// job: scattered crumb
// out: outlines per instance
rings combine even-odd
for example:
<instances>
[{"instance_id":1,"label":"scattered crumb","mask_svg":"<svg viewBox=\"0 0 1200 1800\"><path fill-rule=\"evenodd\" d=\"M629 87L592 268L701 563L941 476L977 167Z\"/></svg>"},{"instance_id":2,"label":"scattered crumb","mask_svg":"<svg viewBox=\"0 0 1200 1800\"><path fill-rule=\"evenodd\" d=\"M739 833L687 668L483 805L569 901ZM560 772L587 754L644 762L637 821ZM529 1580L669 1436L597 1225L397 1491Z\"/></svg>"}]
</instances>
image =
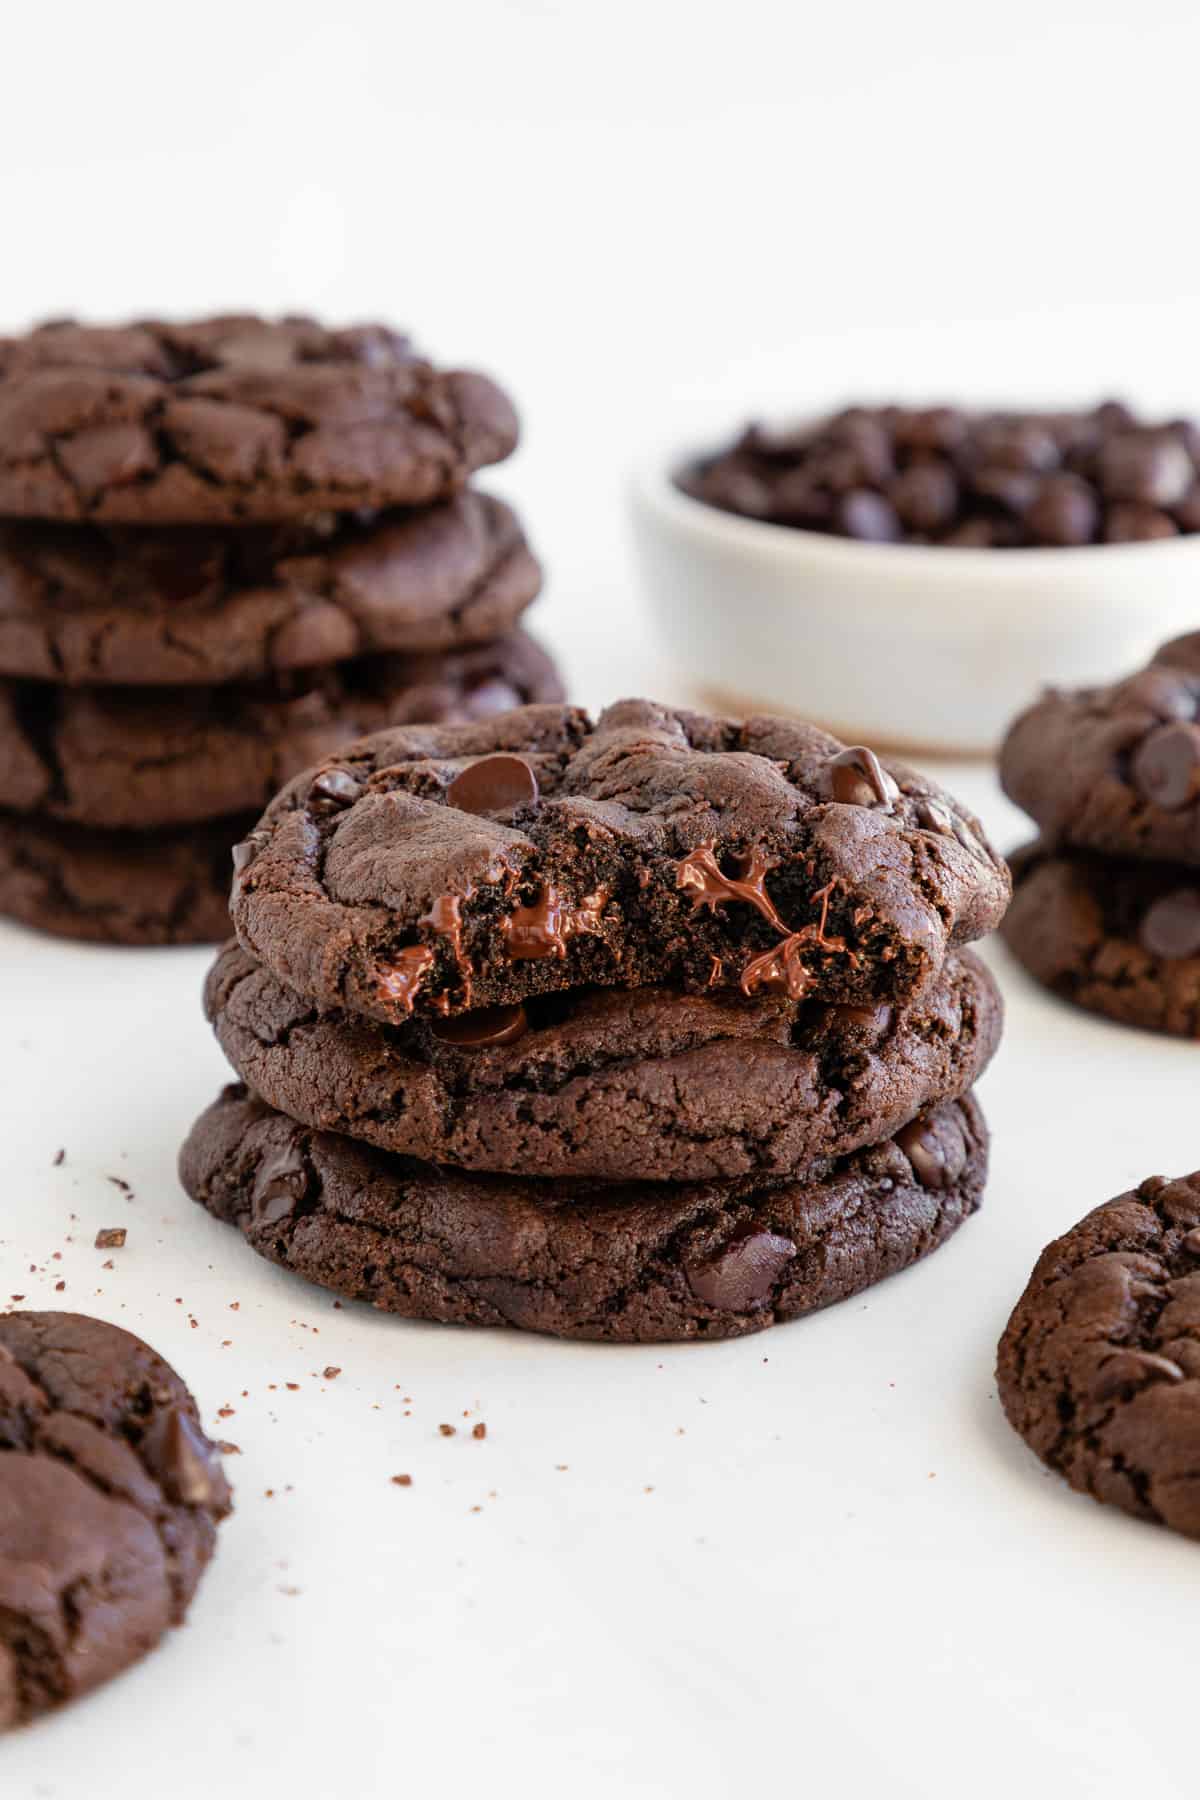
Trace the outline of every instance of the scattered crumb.
<instances>
[{"instance_id":1,"label":"scattered crumb","mask_svg":"<svg viewBox=\"0 0 1200 1800\"><path fill-rule=\"evenodd\" d=\"M456 1434L456 1427L448 1423L439 1423L438 1428L439 1434L444 1437L449 1437Z\"/></svg>"},{"instance_id":2,"label":"scattered crumb","mask_svg":"<svg viewBox=\"0 0 1200 1800\"><path fill-rule=\"evenodd\" d=\"M481 1440L487 1437L487 1425L483 1422L478 1422L472 1429L472 1437L477 1440Z\"/></svg>"},{"instance_id":3,"label":"scattered crumb","mask_svg":"<svg viewBox=\"0 0 1200 1800\"><path fill-rule=\"evenodd\" d=\"M237 1311L240 1307L240 1302L236 1301L229 1303L229 1310Z\"/></svg>"},{"instance_id":4,"label":"scattered crumb","mask_svg":"<svg viewBox=\"0 0 1200 1800\"><path fill-rule=\"evenodd\" d=\"M25 1294L12 1294L9 1299L13 1302L22 1302L25 1298Z\"/></svg>"},{"instance_id":5,"label":"scattered crumb","mask_svg":"<svg viewBox=\"0 0 1200 1800\"><path fill-rule=\"evenodd\" d=\"M285 1383L286 1388L290 1391L299 1391L300 1385L299 1383L288 1381L290 1382Z\"/></svg>"},{"instance_id":6,"label":"scattered crumb","mask_svg":"<svg viewBox=\"0 0 1200 1800\"><path fill-rule=\"evenodd\" d=\"M94 1242L94 1247L98 1249L115 1249L124 1247L127 1239L127 1228L103 1228L97 1231Z\"/></svg>"},{"instance_id":7,"label":"scattered crumb","mask_svg":"<svg viewBox=\"0 0 1200 1800\"><path fill-rule=\"evenodd\" d=\"M281 1594L290 1597L295 1597L300 1595L302 1591L299 1587L291 1586L280 1586L278 1590Z\"/></svg>"},{"instance_id":8,"label":"scattered crumb","mask_svg":"<svg viewBox=\"0 0 1200 1800\"><path fill-rule=\"evenodd\" d=\"M64 1279L55 1283L55 1291L60 1292L64 1291L67 1285Z\"/></svg>"},{"instance_id":9,"label":"scattered crumb","mask_svg":"<svg viewBox=\"0 0 1200 1800\"><path fill-rule=\"evenodd\" d=\"M481 1513L483 1509L481 1505L476 1504L471 1506L469 1509L470 1513L476 1514Z\"/></svg>"},{"instance_id":10,"label":"scattered crumb","mask_svg":"<svg viewBox=\"0 0 1200 1800\"><path fill-rule=\"evenodd\" d=\"M653 1485L648 1485L643 1488L643 1492L646 1494L652 1494L655 1490Z\"/></svg>"},{"instance_id":11,"label":"scattered crumb","mask_svg":"<svg viewBox=\"0 0 1200 1800\"><path fill-rule=\"evenodd\" d=\"M412 1484L412 1476L406 1473L394 1475L391 1479L392 1484L402 1487L410 1487Z\"/></svg>"},{"instance_id":12,"label":"scattered crumb","mask_svg":"<svg viewBox=\"0 0 1200 1800\"><path fill-rule=\"evenodd\" d=\"M112 1259L108 1259L101 1265L103 1270L114 1270L115 1265Z\"/></svg>"},{"instance_id":13,"label":"scattered crumb","mask_svg":"<svg viewBox=\"0 0 1200 1800\"><path fill-rule=\"evenodd\" d=\"M566 1472L570 1465L555 1465L556 1472Z\"/></svg>"},{"instance_id":14,"label":"scattered crumb","mask_svg":"<svg viewBox=\"0 0 1200 1800\"><path fill-rule=\"evenodd\" d=\"M121 1177L113 1175L109 1175L105 1178L128 1198L133 1198L133 1191L132 1187L128 1181Z\"/></svg>"},{"instance_id":15,"label":"scattered crumb","mask_svg":"<svg viewBox=\"0 0 1200 1800\"><path fill-rule=\"evenodd\" d=\"M226 1418L235 1415L235 1409L230 1406L226 1405L217 1410L217 1416L221 1418Z\"/></svg>"},{"instance_id":16,"label":"scattered crumb","mask_svg":"<svg viewBox=\"0 0 1200 1800\"><path fill-rule=\"evenodd\" d=\"M224 1455L241 1455L240 1446L230 1441L224 1440L217 1440L217 1448Z\"/></svg>"},{"instance_id":17,"label":"scattered crumb","mask_svg":"<svg viewBox=\"0 0 1200 1800\"><path fill-rule=\"evenodd\" d=\"M323 1372L324 1379L329 1380L335 1380L341 1373L341 1367L330 1365L325 1368Z\"/></svg>"},{"instance_id":18,"label":"scattered crumb","mask_svg":"<svg viewBox=\"0 0 1200 1800\"><path fill-rule=\"evenodd\" d=\"M52 1167L61 1167L65 1160L66 1153L64 1148L59 1148L52 1159Z\"/></svg>"}]
</instances>

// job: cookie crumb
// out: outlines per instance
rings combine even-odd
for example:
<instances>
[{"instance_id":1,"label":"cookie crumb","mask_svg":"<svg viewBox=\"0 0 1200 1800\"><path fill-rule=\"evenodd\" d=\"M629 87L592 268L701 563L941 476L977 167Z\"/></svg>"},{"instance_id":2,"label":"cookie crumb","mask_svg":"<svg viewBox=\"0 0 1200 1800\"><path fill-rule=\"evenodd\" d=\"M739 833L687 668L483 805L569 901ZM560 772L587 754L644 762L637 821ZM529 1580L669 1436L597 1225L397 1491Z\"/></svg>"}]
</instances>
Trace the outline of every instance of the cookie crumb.
<instances>
[{"instance_id":1,"label":"cookie crumb","mask_svg":"<svg viewBox=\"0 0 1200 1800\"><path fill-rule=\"evenodd\" d=\"M290 1382L285 1383L285 1387L290 1391L299 1391L300 1384L299 1383L288 1381Z\"/></svg>"},{"instance_id":2,"label":"cookie crumb","mask_svg":"<svg viewBox=\"0 0 1200 1800\"><path fill-rule=\"evenodd\" d=\"M404 1474L398 1474L391 1477L392 1484L402 1487L410 1487L412 1484L412 1476L406 1473Z\"/></svg>"},{"instance_id":3,"label":"cookie crumb","mask_svg":"<svg viewBox=\"0 0 1200 1800\"><path fill-rule=\"evenodd\" d=\"M66 1153L64 1148L59 1148L56 1152L52 1160L52 1166L57 1167L62 1166L65 1160Z\"/></svg>"},{"instance_id":4,"label":"cookie crumb","mask_svg":"<svg viewBox=\"0 0 1200 1800\"><path fill-rule=\"evenodd\" d=\"M487 1437L487 1425L483 1422L478 1422L472 1429L472 1437L477 1440L481 1440Z\"/></svg>"},{"instance_id":5,"label":"cookie crumb","mask_svg":"<svg viewBox=\"0 0 1200 1800\"><path fill-rule=\"evenodd\" d=\"M133 1198L133 1190L131 1185L128 1181L121 1177L109 1174L105 1178L128 1198Z\"/></svg>"},{"instance_id":6,"label":"cookie crumb","mask_svg":"<svg viewBox=\"0 0 1200 1800\"><path fill-rule=\"evenodd\" d=\"M55 1291L60 1292L64 1291L66 1287L66 1283L65 1280L61 1280L55 1283Z\"/></svg>"},{"instance_id":7,"label":"cookie crumb","mask_svg":"<svg viewBox=\"0 0 1200 1800\"><path fill-rule=\"evenodd\" d=\"M323 1372L324 1379L329 1380L335 1380L341 1373L341 1367L330 1365L325 1368Z\"/></svg>"},{"instance_id":8,"label":"cookie crumb","mask_svg":"<svg viewBox=\"0 0 1200 1800\"><path fill-rule=\"evenodd\" d=\"M450 1437L456 1434L456 1427L448 1423L439 1423L438 1428L439 1434L444 1437Z\"/></svg>"}]
</instances>

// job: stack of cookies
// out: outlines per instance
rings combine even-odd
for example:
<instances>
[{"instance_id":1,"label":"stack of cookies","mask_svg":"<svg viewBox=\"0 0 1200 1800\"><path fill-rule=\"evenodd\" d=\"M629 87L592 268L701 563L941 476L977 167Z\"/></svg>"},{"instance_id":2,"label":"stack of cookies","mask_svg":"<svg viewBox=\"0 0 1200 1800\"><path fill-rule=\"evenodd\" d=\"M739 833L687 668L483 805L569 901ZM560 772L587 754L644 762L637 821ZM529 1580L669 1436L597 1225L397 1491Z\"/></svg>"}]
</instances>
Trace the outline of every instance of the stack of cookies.
<instances>
[{"instance_id":1,"label":"stack of cookies","mask_svg":"<svg viewBox=\"0 0 1200 1800\"><path fill-rule=\"evenodd\" d=\"M466 486L473 471L512 452L518 425L509 400L482 375L437 371L384 326L328 330L309 320L226 317L184 325L149 323L108 330L58 323L0 343L0 911L64 935L126 943L216 940L228 930L229 853L282 782L335 747L386 725L418 720L470 720L563 694L549 658L516 624L539 590L540 573L509 507Z\"/></svg>"},{"instance_id":2,"label":"stack of cookies","mask_svg":"<svg viewBox=\"0 0 1200 1800\"><path fill-rule=\"evenodd\" d=\"M937 1247L980 1202L987 1132L971 1089L996 1047L1002 1012L990 975L962 945L996 926L1009 896L1008 874L970 815L929 782L799 722L763 717L740 723L627 700L592 721L575 708L532 706L482 724L389 730L323 762L285 788L236 854L232 912L238 940L222 950L207 982L206 1009L240 1078L195 1125L180 1160L187 1191L266 1257L331 1289L405 1316L633 1342L740 1335L853 1294Z\"/></svg>"},{"instance_id":3,"label":"stack of cookies","mask_svg":"<svg viewBox=\"0 0 1200 1800\"><path fill-rule=\"evenodd\" d=\"M1014 723L1001 751L1001 778L1008 795L1034 818L1042 835L1013 858L1015 897L1003 931L1011 950L1039 981L1066 999L1122 1023L1200 1038L1200 632L1170 641L1157 652L1148 667L1107 687L1049 692Z\"/></svg>"}]
</instances>

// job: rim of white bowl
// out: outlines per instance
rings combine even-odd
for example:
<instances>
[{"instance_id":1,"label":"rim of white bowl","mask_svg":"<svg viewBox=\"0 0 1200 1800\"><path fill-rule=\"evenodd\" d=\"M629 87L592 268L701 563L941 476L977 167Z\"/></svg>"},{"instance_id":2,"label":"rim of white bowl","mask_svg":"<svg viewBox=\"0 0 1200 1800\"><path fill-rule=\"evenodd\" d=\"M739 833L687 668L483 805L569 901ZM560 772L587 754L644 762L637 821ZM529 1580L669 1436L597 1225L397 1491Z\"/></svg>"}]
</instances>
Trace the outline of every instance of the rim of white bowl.
<instances>
[{"instance_id":1,"label":"rim of white bowl","mask_svg":"<svg viewBox=\"0 0 1200 1800\"><path fill-rule=\"evenodd\" d=\"M1119 558L1127 575L1133 564L1200 559L1200 532L1168 539L1068 547L1015 547L1001 550L976 546L920 545L868 542L737 515L690 496L676 485L676 475L702 453L694 448L643 460L633 477L634 495L694 534L724 543L725 547L762 550L769 546L785 558L844 565L869 559L879 575L888 563L911 574L959 580L966 574L1018 584L1031 575L1081 575L1102 557L1110 571Z\"/></svg>"}]
</instances>

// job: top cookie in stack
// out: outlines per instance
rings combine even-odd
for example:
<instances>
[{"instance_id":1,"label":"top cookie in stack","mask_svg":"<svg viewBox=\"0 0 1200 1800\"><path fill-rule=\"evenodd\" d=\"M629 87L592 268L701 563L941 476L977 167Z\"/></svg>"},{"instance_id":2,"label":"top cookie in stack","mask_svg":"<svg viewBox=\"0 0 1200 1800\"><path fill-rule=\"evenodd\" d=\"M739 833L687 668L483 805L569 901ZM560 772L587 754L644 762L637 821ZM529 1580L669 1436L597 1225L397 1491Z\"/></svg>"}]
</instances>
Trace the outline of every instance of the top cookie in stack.
<instances>
[{"instance_id":1,"label":"top cookie in stack","mask_svg":"<svg viewBox=\"0 0 1200 1800\"><path fill-rule=\"evenodd\" d=\"M1036 821L1042 836L1014 858L1015 900L1004 930L1009 946L1036 977L1065 998L1127 1024L1194 1037L1200 1036L1200 632L1165 643L1145 669L1106 687L1050 691L1015 721L1002 748L1000 767L1004 788Z\"/></svg>"},{"instance_id":2,"label":"top cookie in stack","mask_svg":"<svg viewBox=\"0 0 1200 1800\"><path fill-rule=\"evenodd\" d=\"M578 709L533 706L478 725L389 730L327 760L286 787L236 854L232 911L240 942L220 953L205 998L222 1045L243 1080L199 1121L182 1156L185 1186L212 1211L239 1224L259 1251L329 1286L408 1316L518 1325L576 1336L639 1340L740 1334L852 1293L932 1249L979 1203L987 1138L971 1089L999 1039L1000 1000L983 966L960 948L999 921L1009 880L973 818L932 784L807 725L773 717L737 722L626 700L592 721Z\"/></svg>"},{"instance_id":3,"label":"top cookie in stack","mask_svg":"<svg viewBox=\"0 0 1200 1800\"><path fill-rule=\"evenodd\" d=\"M541 574L510 508L466 485L475 471L512 453L518 422L506 395L481 374L438 370L382 325L331 330L305 318L222 317L181 325L147 322L113 330L58 323L0 342L0 911L69 935L132 943L212 939L227 930L228 852L283 780L335 747L383 726L422 719L468 720L562 694L554 666L517 623L539 590Z\"/></svg>"}]
</instances>

